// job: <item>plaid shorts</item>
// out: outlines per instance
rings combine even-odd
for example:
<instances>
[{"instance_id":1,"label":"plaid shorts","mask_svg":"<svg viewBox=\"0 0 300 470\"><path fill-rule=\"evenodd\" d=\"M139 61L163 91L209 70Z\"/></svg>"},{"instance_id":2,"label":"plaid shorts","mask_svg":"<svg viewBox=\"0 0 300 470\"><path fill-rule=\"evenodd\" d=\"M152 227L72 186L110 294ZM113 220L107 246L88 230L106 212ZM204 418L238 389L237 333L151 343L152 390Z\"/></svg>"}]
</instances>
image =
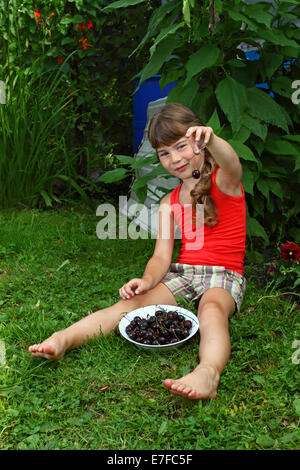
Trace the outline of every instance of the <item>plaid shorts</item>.
<instances>
[{"instance_id":1,"label":"plaid shorts","mask_svg":"<svg viewBox=\"0 0 300 470\"><path fill-rule=\"evenodd\" d=\"M214 266L191 265L178 263L172 263L169 271L164 277L161 282L167 286L174 296L180 296L189 301L193 301L199 299L204 292L211 288L219 287L228 291L232 296L236 304L236 310L239 311L246 289L246 280L244 276L232 270L228 270L224 267Z\"/></svg>"}]
</instances>

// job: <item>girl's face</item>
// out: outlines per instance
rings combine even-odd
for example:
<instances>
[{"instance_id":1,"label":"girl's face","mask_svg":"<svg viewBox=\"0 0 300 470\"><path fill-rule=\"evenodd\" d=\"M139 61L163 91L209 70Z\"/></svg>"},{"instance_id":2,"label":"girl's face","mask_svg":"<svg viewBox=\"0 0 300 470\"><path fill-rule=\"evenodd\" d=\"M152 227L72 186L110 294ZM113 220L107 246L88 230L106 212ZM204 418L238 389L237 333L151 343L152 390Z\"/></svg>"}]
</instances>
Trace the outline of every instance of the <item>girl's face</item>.
<instances>
[{"instance_id":1,"label":"girl's face","mask_svg":"<svg viewBox=\"0 0 300 470\"><path fill-rule=\"evenodd\" d=\"M169 173L181 179L191 178L193 170L199 169L203 158L203 153L199 151L197 146L191 138L183 137L170 146L162 146L157 149L157 154L162 165ZM199 153L195 154L196 150Z\"/></svg>"}]
</instances>

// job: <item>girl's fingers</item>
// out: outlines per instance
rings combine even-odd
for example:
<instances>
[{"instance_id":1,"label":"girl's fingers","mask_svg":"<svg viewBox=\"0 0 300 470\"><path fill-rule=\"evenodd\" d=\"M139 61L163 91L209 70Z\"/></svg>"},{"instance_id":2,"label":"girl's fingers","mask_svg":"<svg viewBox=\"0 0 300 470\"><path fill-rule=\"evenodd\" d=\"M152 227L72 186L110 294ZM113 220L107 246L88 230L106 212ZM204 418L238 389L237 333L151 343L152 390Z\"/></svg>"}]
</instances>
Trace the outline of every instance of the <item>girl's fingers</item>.
<instances>
[{"instance_id":1,"label":"girl's fingers","mask_svg":"<svg viewBox=\"0 0 300 470\"><path fill-rule=\"evenodd\" d=\"M187 139L188 138L193 134L195 134L195 138L194 136L196 142L200 142L202 136L203 143L204 147L209 141L213 131L211 127L197 126L194 127L191 127L187 130L186 135Z\"/></svg>"},{"instance_id":2,"label":"girl's fingers","mask_svg":"<svg viewBox=\"0 0 300 470\"><path fill-rule=\"evenodd\" d=\"M139 287L140 283L136 281L138 280L133 280L123 286L119 291L120 296L124 299L128 299L138 293L137 291Z\"/></svg>"},{"instance_id":3,"label":"girl's fingers","mask_svg":"<svg viewBox=\"0 0 300 470\"><path fill-rule=\"evenodd\" d=\"M204 135L204 144L207 145L209 141L212 134L212 130L209 126L208 128L207 126L206 131Z\"/></svg>"}]
</instances>

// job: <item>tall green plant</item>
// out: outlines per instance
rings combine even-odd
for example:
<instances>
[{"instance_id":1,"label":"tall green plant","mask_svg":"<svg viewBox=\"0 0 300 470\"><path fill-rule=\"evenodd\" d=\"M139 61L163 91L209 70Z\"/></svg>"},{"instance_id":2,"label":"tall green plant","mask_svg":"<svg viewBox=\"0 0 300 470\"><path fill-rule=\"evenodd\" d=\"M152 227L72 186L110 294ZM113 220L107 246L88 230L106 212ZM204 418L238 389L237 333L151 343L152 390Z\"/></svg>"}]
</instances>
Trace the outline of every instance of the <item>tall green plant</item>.
<instances>
[{"instance_id":1,"label":"tall green plant","mask_svg":"<svg viewBox=\"0 0 300 470\"><path fill-rule=\"evenodd\" d=\"M77 156L76 151L70 156L66 147L66 143L70 129L74 126L74 115L70 112L72 97L66 93L61 95L60 83L65 80L64 74L59 70L55 72L44 72L40 74L28 74L26 70L19 69L17 73L12 70L6 81L6 104L0 105L0 207L7 207L20 203L28 205L33 205L42 199L47 206L51 205L51 199L57 199L53 191L53 182L56 177L67 181L88 201L87 197L75 181L74 162ZM69 119L65 118L69 112Z\"/></svg>"},{"instance_id":2,"label":"tall green plant","mask_svg":"<svg viewBox=\"0 0 300 470\"><path fill-rule=\"evenodd\" d=\"M300 12L299 2L293 0L275 1L277 8L270 8L270 3L260 2L251 5L239 0L212 1L182 0L167 0L152 13L146 34L134 52L137 56L147 47L149 51L148 61L140 72L140 85L151 76L158 73L162 75L160 83L162 89L169 82L179 80L168 96L168 102L178 102L188 105L213 127L216 133L230 142L241 159L243 167L243 184L246 192L247 212L247 229L250 240L259 238L264 246L277 239L278 227L282 237L299 240L299 233L296 228L300 206L299 186L300 178L300 111L299 104L292 101L293 85L299 77L299 54L300 32L294 23ZM109 5L105 10L109 12L133 4L144 3L141 1L120 0ZM243 43L257 48L259 60L249 61L243 48ZM266 83L267 90L255 87L261 83ZM272 90L274 94L274 99L268 94Z\"/></svg>"}]
</instances>

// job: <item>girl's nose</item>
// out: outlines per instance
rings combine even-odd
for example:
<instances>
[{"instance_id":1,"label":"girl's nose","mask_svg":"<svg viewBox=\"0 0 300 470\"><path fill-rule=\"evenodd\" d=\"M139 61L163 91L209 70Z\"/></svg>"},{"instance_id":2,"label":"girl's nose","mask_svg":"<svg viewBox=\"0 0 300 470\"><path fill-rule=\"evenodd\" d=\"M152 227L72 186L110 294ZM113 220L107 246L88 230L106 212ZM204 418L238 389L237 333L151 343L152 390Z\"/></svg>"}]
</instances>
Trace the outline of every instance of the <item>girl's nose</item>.
<instances>
[{"instance_id":1,"label":"girl's nose","mask_svg":"<svg viewBox=\"0 0 300 470\"><path fill-rule=\"evenodd\" d=\"M172 152L171 157L173 163L176 163L181 160L181 157L178 152L174 151L176 152Z\"/></svg>"}]
</instances>

